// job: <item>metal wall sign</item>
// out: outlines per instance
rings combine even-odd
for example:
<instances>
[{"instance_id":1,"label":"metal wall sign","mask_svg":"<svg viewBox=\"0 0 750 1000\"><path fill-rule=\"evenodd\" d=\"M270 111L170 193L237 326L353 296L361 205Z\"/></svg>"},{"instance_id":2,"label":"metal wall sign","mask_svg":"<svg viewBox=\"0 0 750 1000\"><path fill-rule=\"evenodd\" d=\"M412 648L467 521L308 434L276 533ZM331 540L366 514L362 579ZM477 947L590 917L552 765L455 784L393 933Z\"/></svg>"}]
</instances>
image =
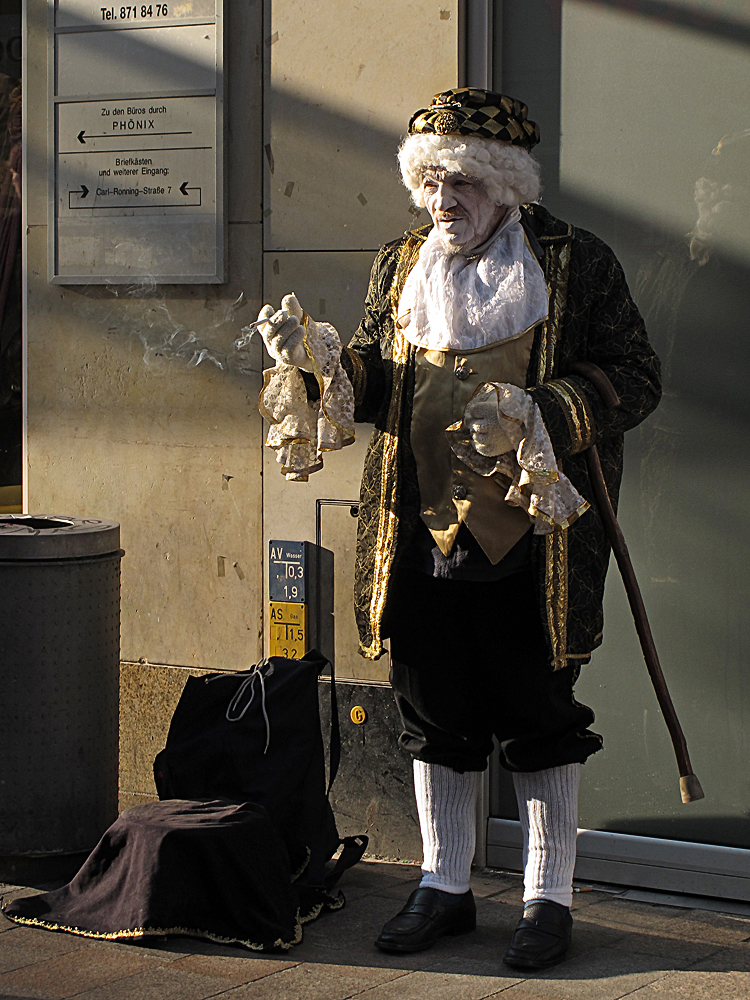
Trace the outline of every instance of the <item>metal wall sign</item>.
<instances>
[{"instance_id":1,"label":"metal wall sign","mask_svg":"<svg viewBox=\"0 0 750 1000\"><path fill-rule=\"evenodd\" d=\"M223 0L131 5L93 3L89 0L47 0L50 13L49 54L50 104L49 127L50 170L49 187L49 280L55 283L216 283L224 281L225 236L223 166Z\"/></svg>"},{"instance_id":2,"label":"metal wall sign","mask_svg":"<svg viewBox=\"0 0 750 1000\"><path fill-rule=\"evenodd\" d=\"M304 541L271 540L269 547L269 597L271 601L284 602L306 603L306 590L310 560L307 551L308 546Z\"/></svg>"},{"instance_id":3,"label":"metal wall sign","mask_svg":"<svg viewBox=\"0 0 750 1000\"><path fill-rule=\"evenodd\" d=\"M282 656L290 658L302 658L307 651L309 638L307 626L307 576L312 564L308 552L309 544L299 541L271 540L269 556L269 656Z\"/></svg>"},{"instance_id":4,"label":"metal wall sign","mask_svg":"<svg viewBox=\"0 0 750 1000\"><path fill-rule=\"evenodd\" d=\"M301 659L308 650L307 639L307 605L298 603L271 601L269 605L269 656L282 656L293 659Z\"/></svg>"},{"instance_id":5,"label":"metal wall sign","mask_svg":"<svg viewBox=\"0 0 750 1000\"><path fill-rule=\"evenodd\" d=\"M300 658L310 649L317 649L332 661L334 654L333 581L333 553L309 542L271 539L269 545L269 636L268 655Z\"/></svg>"}]
</instances>

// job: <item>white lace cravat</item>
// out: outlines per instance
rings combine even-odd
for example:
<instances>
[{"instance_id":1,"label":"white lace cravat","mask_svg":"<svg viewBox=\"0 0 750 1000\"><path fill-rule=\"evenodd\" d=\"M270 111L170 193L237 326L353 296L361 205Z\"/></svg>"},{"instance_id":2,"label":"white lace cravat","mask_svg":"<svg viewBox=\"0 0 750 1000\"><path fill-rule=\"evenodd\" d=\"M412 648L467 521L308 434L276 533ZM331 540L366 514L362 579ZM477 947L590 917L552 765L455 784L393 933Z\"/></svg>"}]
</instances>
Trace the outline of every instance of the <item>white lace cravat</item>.
<instances>
[{"instance_id":1,"label":"white lace cravat","mask_svg":"<svg viewBox=\"0 0 750 1000\"><path fill-rule=\"evenodd\" d=\"M518 208L507 215L489 242L468 255L448 252L440 239L436 227L431 231L420 250L419 257L406 280L398 308L398 320L408 342L426 349L462 351L485 347L518 334L548 317L548 292L541 267L526 242Z\"/></svg>"}]
</instances>

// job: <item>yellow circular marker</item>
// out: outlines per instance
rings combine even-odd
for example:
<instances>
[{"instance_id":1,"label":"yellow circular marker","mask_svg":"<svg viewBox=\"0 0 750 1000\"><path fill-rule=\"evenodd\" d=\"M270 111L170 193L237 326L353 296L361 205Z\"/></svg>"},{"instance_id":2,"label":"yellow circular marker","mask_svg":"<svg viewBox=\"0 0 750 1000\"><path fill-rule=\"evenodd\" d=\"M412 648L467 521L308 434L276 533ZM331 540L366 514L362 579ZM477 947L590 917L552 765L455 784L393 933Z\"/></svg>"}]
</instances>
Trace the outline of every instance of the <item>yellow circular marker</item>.
<instances>
[{"instance_id":1,"label":"yellow circular marker","mask_svg":"<svg viewBox=\"0 0 750 1000\"><path fill-rule=\"evenodd\" d=\"M366 721L367 715L365 709L361 706L355 706L351 709L350 716L352 722L357 725L361 725Z\"/></svg>"}]
</instances>

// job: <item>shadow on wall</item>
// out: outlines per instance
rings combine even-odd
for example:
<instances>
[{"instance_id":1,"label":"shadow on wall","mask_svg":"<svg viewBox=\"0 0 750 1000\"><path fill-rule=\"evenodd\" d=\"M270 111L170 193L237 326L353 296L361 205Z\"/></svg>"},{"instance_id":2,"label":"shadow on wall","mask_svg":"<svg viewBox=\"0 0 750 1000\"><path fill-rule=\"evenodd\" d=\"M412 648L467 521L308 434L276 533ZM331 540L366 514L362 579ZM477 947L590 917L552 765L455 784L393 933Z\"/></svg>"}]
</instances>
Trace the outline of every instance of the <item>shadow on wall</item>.
<instances>
[{"instance_id":1,"label":"shadow on wall","mask_svg":"<svg viewBox=\"0 0 750 1000\"><path fill-rule=\"evenodd\" d=\"M675 2L669 0L601 0L577 0L593 7L610 8L630 16L647 19L653 22L676 27L736 43L750 45L750 21L740 20L716 13L690 0L686 2ZM565 0L549 0L549 6L559 11Z\"/></svg>"},{"instance_id":2,"label":"shadow on wall","mask_svg":"<svg viewBox=\"0 0 750 1000\"><path fill-rule=\"evenodd\" d=\"M271 130L266 147L266 183L264 241L267 250L376 250L381 245L399 237L405 230L429 222L427 214L412 205L407 191L401 182L396 156L399 144L409 122L404 121L402 133L391 132L317 103L309 102L276 86L270 94L269 115Z\"/></svg>"}]
</instances>

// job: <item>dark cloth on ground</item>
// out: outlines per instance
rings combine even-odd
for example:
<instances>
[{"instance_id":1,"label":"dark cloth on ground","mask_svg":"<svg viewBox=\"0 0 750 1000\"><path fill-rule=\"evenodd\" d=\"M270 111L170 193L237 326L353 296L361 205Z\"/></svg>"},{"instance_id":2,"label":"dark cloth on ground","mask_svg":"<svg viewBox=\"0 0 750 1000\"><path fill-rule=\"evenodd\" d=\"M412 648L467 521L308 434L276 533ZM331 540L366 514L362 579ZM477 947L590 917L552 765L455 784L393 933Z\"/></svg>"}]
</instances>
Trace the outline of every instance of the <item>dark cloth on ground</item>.
<instances>
[{"instance_id":1,"label":"dark cloth on ground","mask_svg":"<svg viewBox=\"0 0 750 1000\"><path fill-rule=\"evenodd\" d=\"M534 581L531 572L522 572L491 583L435 579L398 567L387 617L391 640L391 681L404 728L399 742L414 758L450 767L459 772L484 770L493 747L493 734L500 743L500 763L510 771L533 771L584 761L602 747L602 738L587 728L594 722L594 711L574 700L573 687L579 671L575 665L554 672L534 597Z\"/></svg>"},{"instance_id":2,"label":"dark cloth on ground","mask_svg":"<svg viewBox=\"0 0 750 1000\"><path fill-rule=\"evenodd\" d=\"M290 948L301 940L301 924L318 915L322 908L320 901L308 911L292 881L288 854L264 807L251 803L238 804L221 799L196 801L171 800L134 807L121 815L105 834L72 882L53 892L13 900L3 911L12 921L96 938L123 939L179 934L239 945L258 951ZM328 910L343 905L343 900L332 897Z\"/></svg>"}]
</instances>

